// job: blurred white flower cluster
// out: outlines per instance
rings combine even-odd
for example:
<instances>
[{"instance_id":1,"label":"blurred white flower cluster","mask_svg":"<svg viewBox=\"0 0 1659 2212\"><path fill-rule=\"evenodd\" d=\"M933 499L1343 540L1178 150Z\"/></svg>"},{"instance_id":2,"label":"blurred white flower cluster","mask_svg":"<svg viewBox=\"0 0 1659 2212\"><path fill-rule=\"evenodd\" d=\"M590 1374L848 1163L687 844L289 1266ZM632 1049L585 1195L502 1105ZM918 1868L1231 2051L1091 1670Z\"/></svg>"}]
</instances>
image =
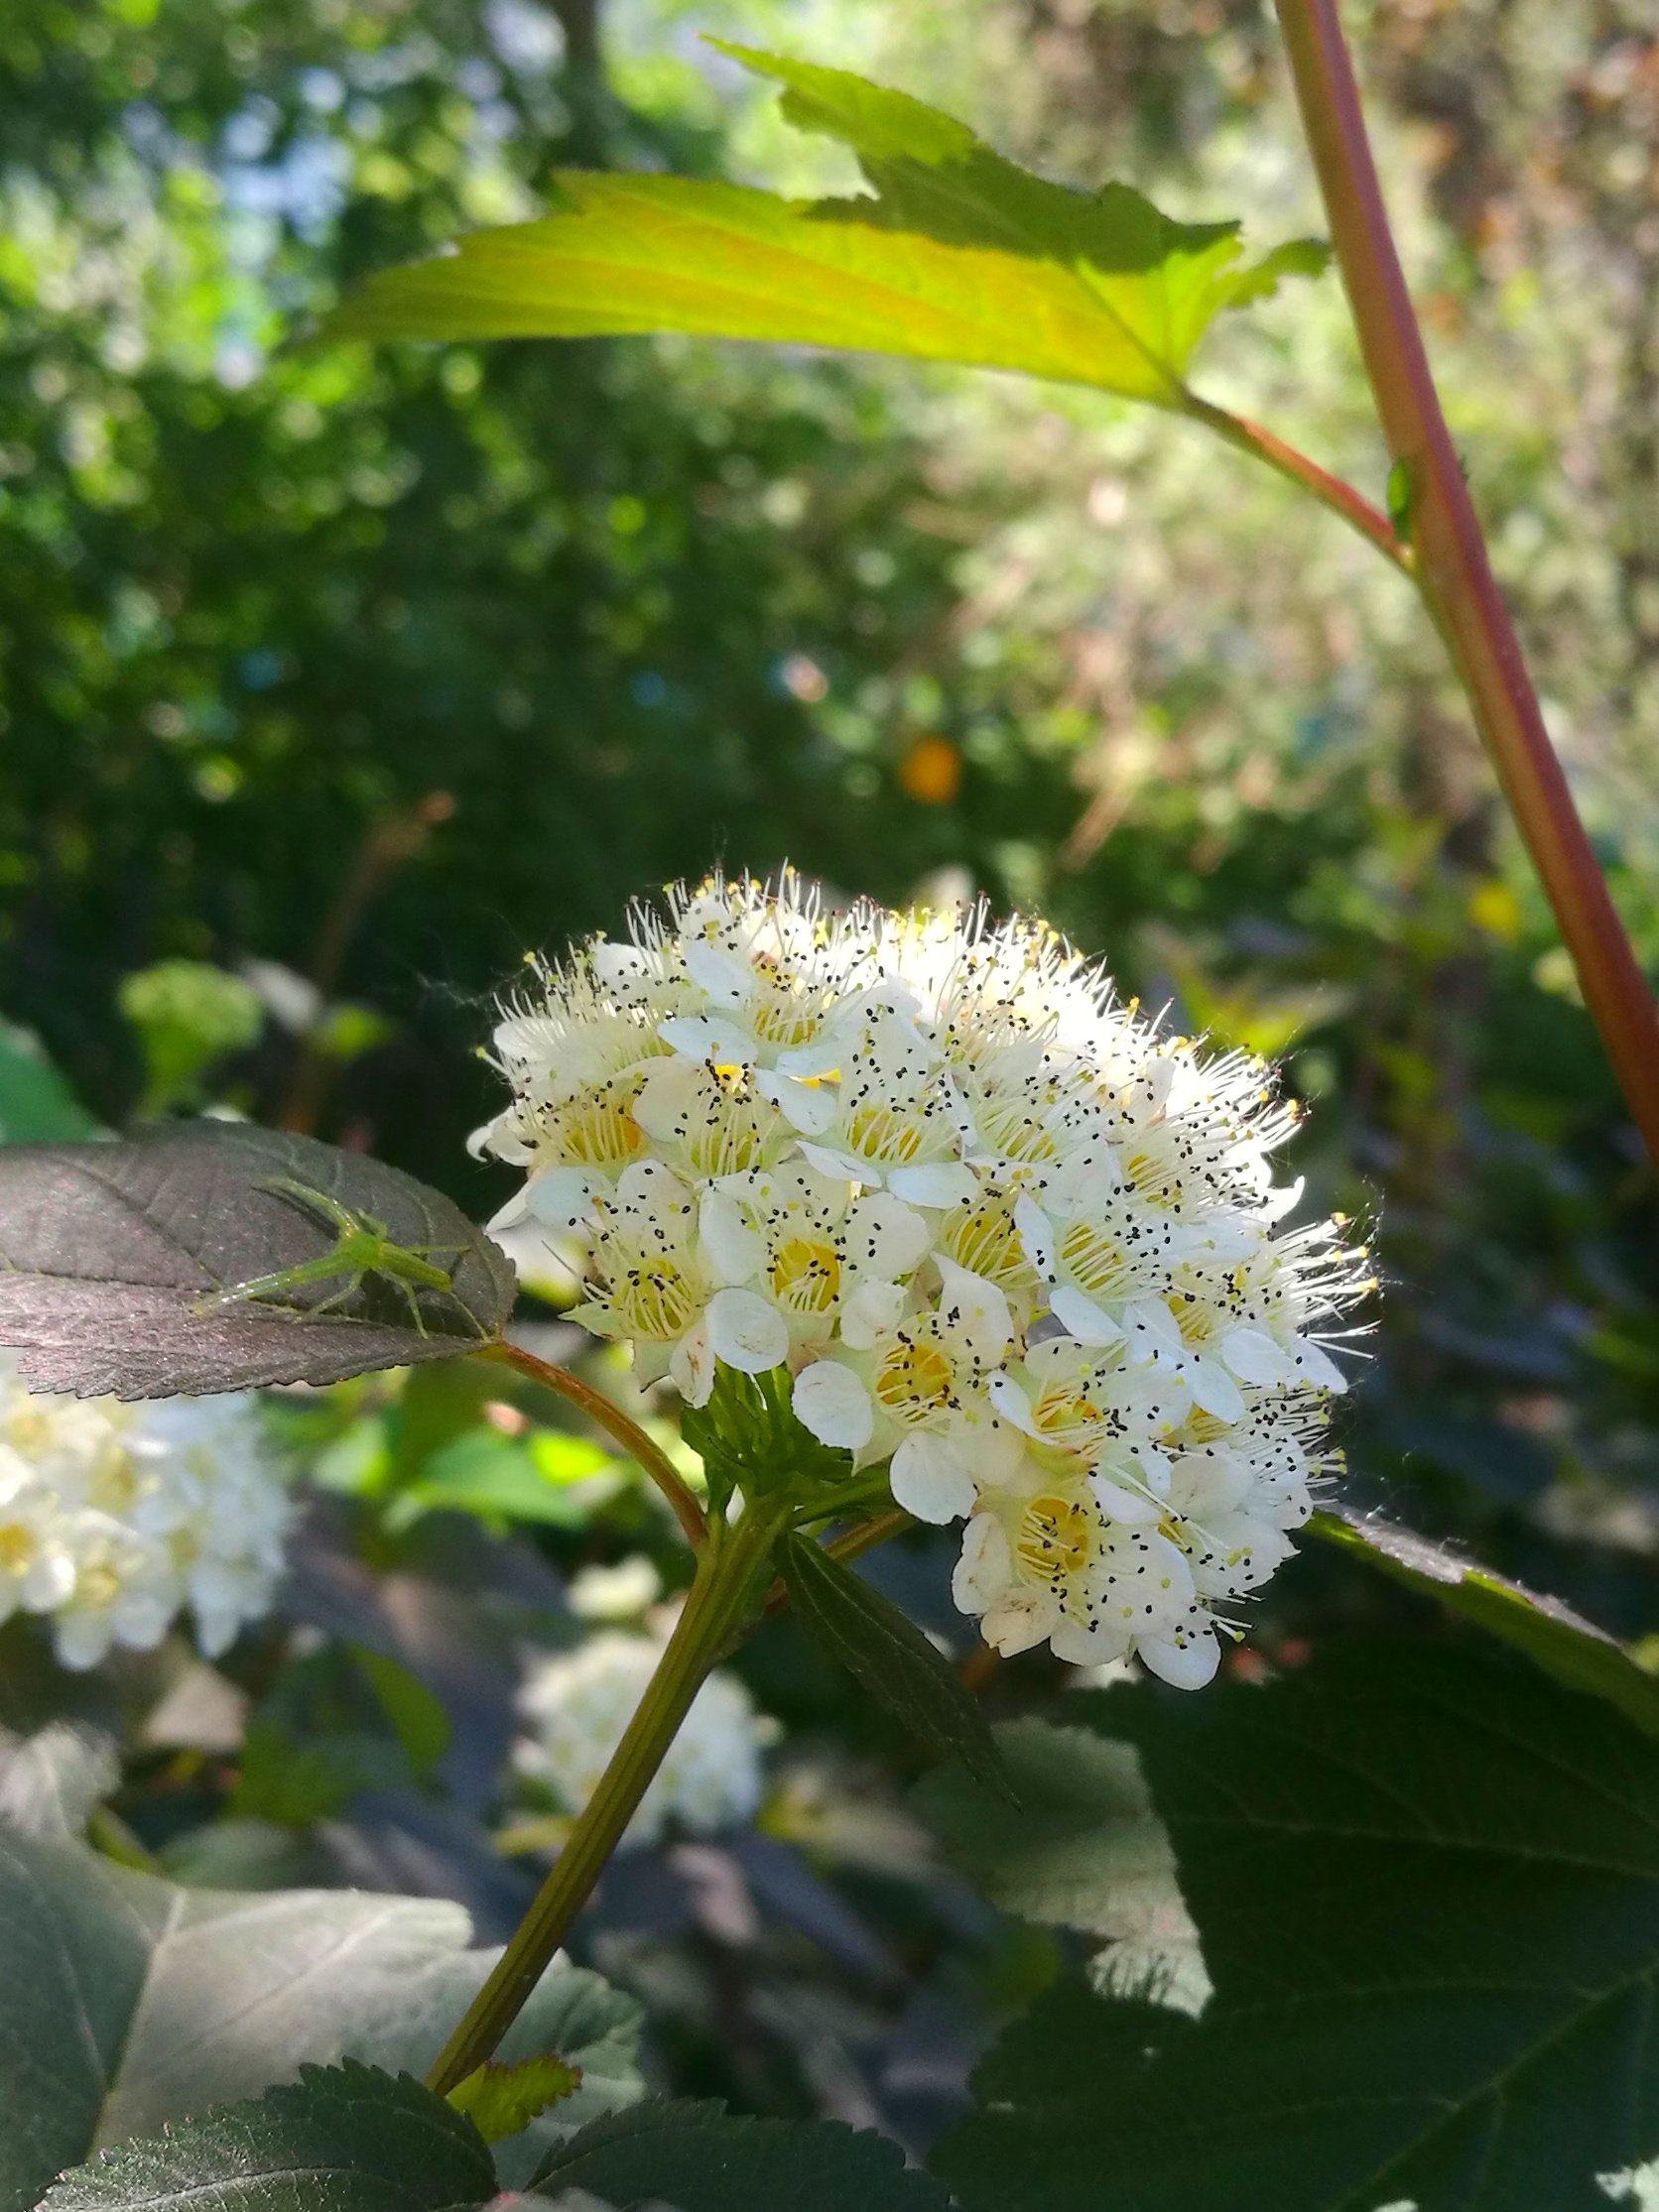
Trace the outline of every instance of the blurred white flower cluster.
<instances>
[{"instance_id":1,"label":"blurred white flower cluster","mask_svg":"<svg viewBox=\"0 0 1659 2212\"><path fill-rule=\"evenodd\" d=\"M264 1441L249 1394L132 1405L29 1392L17 1379L14 1356L0 1353L0 1621L19 1610L52 1617L57 1654L64 1664L80 1669L96 1664L114 1644L142 1651L159 1645L179 1611L191 1608L198 1648L209 1657L226 1650L244 1623L268 1611L294 1510Z\"/></svg>"},{"instance_id":2,"label":"blurred white flower cluster","mask_svg":"<svg viewBox=\"0 0 1659 2212\"><path fill-rule=\"evenodd\" d=\"M863 1467L889 1460L894 1499L924 1520L967 1519L956 1596L1005 1654L1047 1639L1064 1659L1092 1664L1136 1655L1167 1681L1197 1687L1216 1670L1225 1605L1259 1586L1286 1555L1323 1460L1326 1396L1343 1381L1318 1336L1363 1288L1364 1259L1328 1223L1276 1234L1300 1189L1274 1187L1269 1157L1295 1127L1261 1063L1237 1051L1210 1058L1114 1002L1110 980L1040 923L892 914L864 903L830 915L788 874L774 884L713 880L633 917L629 942L591 941L506 1014L493 1043L514 1100L473 1144L528 1170L527 1184L497 1219L507 1232L578 1239L588 1288L574 1316L600 1336L628 1341L641 1376L669 1374L691 1405L706 1402L718 1360L751 1374L787 1364L802 1423Z\"/></svg>"},{"instance_id":3,"label":"blurred white flower cluster","mask_svg":"<svg viewBox=\"0 0 1659 2212\"><path fill-rule=\"evenodd\" d=\"M651 1635L607 1629L591 1636L576 1650L537 1661L520 1692L519 1709L528 1729L514 1750L517 1772L550 1787L564 1808L574 1815L587 1803L662 1659L663 1641ZM672 1824L695 1834L709 1834L752 1818L762 1795L761 1748L769 1732L740 1679L717 1670L705 1679L622 1839L631 1846L658 1841Z\"/></svg>"}]
</instances>

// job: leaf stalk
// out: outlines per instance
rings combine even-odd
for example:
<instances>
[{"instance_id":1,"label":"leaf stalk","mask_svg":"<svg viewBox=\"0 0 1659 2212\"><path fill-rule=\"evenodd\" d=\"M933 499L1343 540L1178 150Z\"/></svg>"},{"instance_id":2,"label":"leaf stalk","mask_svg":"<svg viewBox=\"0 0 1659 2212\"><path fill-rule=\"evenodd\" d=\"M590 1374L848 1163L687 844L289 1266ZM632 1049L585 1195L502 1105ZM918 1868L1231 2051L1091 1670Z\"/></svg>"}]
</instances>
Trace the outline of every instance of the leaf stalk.
<instances>
[{"instance_id":1,"label":"leaf stalk","mask_svg":"<svg viewBox=\"0 0 1659 2212\"><path fill-rule=\"evenodd\" d=\"M1276 0L1301 114L1329 215L1333 239L1390 456L1406 470L1413 573L1468 699L1500 784L1543 884L1634 1121L1652 1158L1659 1164L1659 1012L1613 904L1548 734L1515 633L1493 577L1482 535L1443 414L1390 227L1335 0Z\"/></svg>"},{"instance_id":2,"label":"leaf stalk","mask_svg":"<svg viewBox=\"0 0 1659 2212\"><path fill-rule=\"evenodd\" d=\"M638 1462L669 1503L694 1551L702 1551L707 1540L707 1528L702 1506L663 1451L636 1421L604 1395L567 1369L545 1361L509 1339L503 1339L487 1352L581 1409L594 1422L608 1431Z\"/></svg>"},{"instance_id":3,"label":"leaf stalk","mask_svg":"<svg viewBox=\"0 0 1659 2212\"><path fill-rule=\"evenodd\" d=\"M1226 442L1260 460L1322 502L1407 575L1414 575L1416 564L1411 548L1400 539L1387 516L1346 481L1328 470L1263 426L1234 415L1183 387L1178 411L1209 428Z\"/></svg>"}]
</instances>

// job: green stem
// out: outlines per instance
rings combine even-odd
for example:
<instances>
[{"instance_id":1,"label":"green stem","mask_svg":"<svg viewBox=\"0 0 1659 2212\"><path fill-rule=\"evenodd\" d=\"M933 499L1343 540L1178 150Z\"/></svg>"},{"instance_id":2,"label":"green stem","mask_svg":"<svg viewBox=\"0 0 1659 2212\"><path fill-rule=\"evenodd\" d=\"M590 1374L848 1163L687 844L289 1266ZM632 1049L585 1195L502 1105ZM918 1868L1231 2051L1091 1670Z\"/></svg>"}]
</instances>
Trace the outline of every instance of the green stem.
<instances>
[{"instance_id":1,"label":"green stem","mask_svg":"<svg viewBox=\"0 0 1659 2212\"><path fill-rule=\"evenodd\" d=\"M1652 1158L1659 1163L1659 1014L1579 817L1490 568L1483 539L1440 404L1388 221L1336 0L1277 0L1301 111L1363 357L1389 449L1408 477L1413 573L1447 648L1575 964L1586 1003L1603 1039L1628 1106Z\"/></svg>"},{"instance_id":2,"label":"green stem","mask_svg":"<svg viewBox=\"0 0 1659 2212\"><path fill-rule=\"evenodd\" d=\"M1264 427L1220 408L1184 389L1179 411L1208 427L1231 445L1259 459L1321 501L1405 573L1414 573L1412 550L1398 538L1387 516L1365 499L1353 486L1329 471Z\"/></svg>"},{"instance_id":3,"label":"green stem","mask_svg":"<svg viewBox=\"0 0 1659 2212\"><path fill-rule=\"evenodd\" d=\"M706 1527L702 1507L665 1454L636 1422L610 1400L565 1368L543 1361L520 1345L503 1339L479 1355L498 1358L577 1407L613 1436L636 1459L670 1504L694 1550L701 1550L706 1541Z\"/></svg>"},{"instance_id":4,"label":"green stem","mask_svg":"<svg viewBox=\"0 0 1659 2212\"><path fill-rule=\"evenodd\" d=\"M619 1745L529 1910L427 2077L434 2092L442 2096L490 2057L525 2004L591 1892L668 1751L704 1677L758 1613L762 1578L785 1517L751 1505L734 1524L715 1523L699 1556L693 1583L661 1660Z\"/></svg>"}]
</instances>

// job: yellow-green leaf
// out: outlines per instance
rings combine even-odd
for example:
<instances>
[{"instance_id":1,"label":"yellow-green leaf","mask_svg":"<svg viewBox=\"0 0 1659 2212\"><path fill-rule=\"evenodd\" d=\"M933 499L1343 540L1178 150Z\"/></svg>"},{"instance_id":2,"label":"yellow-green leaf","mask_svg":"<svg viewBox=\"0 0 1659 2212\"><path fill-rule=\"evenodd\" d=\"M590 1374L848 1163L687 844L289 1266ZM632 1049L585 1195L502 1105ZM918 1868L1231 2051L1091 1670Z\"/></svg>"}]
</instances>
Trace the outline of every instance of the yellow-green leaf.
<instances>
[{"instance_id":1,"label":"yellow-green leaf","mask_svg":"<svg viewBox=\"0 0 1659 2212\"><path fill-rule=\"evenodd\" d=\"M789 120L839 139L855 151L876 196L796 203L746 187L661 176L559 173L556 211L536 221L472 235L446 257L376 276L330 319L332 335L442 339L671 331L848 348L1010 369L1175 406L1194 347L1219 311L1270 291L1281 275L1323 268L1325 248L1298 240L1242 270L1237 224L1178 224L1122 184L1084 193L1050 183L1006 161L950 116L850 74L728 47L735 58L783 82Z\"/></svg>"},{"instance_id":2,"label":"yellow-green leaf","mask_svg":"<svg viewBox=\"0 0 1659 2212\"><path fill-rule=\"evenodd\" d=\"M551 2105L573 2094L581 2083L581 2069L549 2052L512 2064L489 2059L453 2087L447 2100L452 2109L469 2117L486 2142L492 2143L517 2133Z\"/></svg>"}]
</instances>

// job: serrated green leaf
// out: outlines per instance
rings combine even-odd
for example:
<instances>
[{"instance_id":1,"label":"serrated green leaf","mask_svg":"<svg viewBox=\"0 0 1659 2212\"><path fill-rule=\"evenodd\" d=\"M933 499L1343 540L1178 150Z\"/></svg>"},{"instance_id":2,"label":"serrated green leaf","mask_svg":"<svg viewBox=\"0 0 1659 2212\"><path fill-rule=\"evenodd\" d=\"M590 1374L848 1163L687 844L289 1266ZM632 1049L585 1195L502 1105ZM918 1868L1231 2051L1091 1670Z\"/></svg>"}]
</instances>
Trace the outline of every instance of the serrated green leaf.
<instances>
[{"instance_id":1,"label":"serrated green leaf","mask_svg":"<svg viewBox=\"0 0 1659 2212\"><path fill-rule=\"evenodd\" d=\"M447 2103L470 2119L486 2142L494 2142L518 2132L552 2106L574 2093L581 2083L580 2070L554 2053L543 2053L513 2064L489 2059L448 2092Z\"/></svg>"},{"instance_id":2,"label":"serrated green leaf","mask_svg":"<svg viewBox=\"0 0 1659 2212\"><path fill-rule=\"evenodd\" d=\"M1513 1646L1564 1686L1604 1698L1650 1736L1659 1737L1659 1679L1637 1664L1622 1645L1557 1599L1529 1590L1407 1530L1340 1509L1316 1512L1310 1531Z\"/></svg>"},{"instance_id":3,"label":"serrated green leaf","mask_svg":"<svg viewBox=\"0 0 1659 2212\"><path fill-rule=\"evenodd\" d=\"M1202 2019L1094 1997L1076 1979L1054 1989L1008 2032L974 2081L980 2110L940 2145L932 2163L970 2212L1606 2212L1600 2177L1638 2166L1659 2151L1659 2050L1650 2026L1659 1987L1659 1750L1606 1703L1566 1690L1501 1654L1397 1643L1327 1652L1305 1670L1265 1686L1226 1683L1193 1697L1117 1689L1068 1700L1068 1717L1140 1748L1215 1988Z\"/></svg>"},{"instance_id":4,"label":"serrated green leaf","mask_svg":"<svg viewBox=\"0 0 1659 2212\"><path fill-rule=\"evenodd\" d=\"M539 2169L533 2185L540 2194L578 2189L621 2207L661 2201L681 2212L947 2212L946 2191L926 2175L906 2168L901 2150L888 2139L832 2123L804 2123L731 2117L716 2103L650 2101L585 2128L563 2145Z\"/></svg>"},{"instance_id":5,"label":"serrated green leaf","mask_svg":"<svg viewBox=\"0 0 1659 2212\"><path fill-rule=\"evenodd\" d=\"M1183 1902L1170 1838L1155 1812L1137 1753L1131 1745L1105 1741L1090 1731L1028 1718L996 1727L992 1737L1018 1803L975 1781L958 1766L939 1768L916 1783L911 1800L950 1858L991 1904L1030 1920L1072 1928L1107 1939L1090 1970L1096 1989L1142 1994L1196 2015L1211 1993L1195 1927Z\"/></svg>"},{"instance_id":6,"label":"serrated green leaf","mask_svg":"<svg viewBox=\"0 0 1659 2212\"><path fill-rule=\"evenodd\" d=\"M469 236L447 257L377 275L329 320L330 335L441 338L678 331L831 346L997 367L1095 386L1165 406L1180 405L1185 372L1201 336L1219 312L1269 292L1282 276L1324 267L1326 248L1298 240L1242 270L1237 223L1179 224L1120 183L1083 193L1043 180L999 156L963 125L921 102L848 73L726 45L723 51L785 85L784 111L793 123L836 138L855 152L876 195L796 204L761 191L668 177L558 173L557 211L537 221Z\"/></svg>"},{"instance_id":7,"label":"serrated green leaf","mask_svg":"<svg viewBox=\"0 0 1659 2212\"><path fill-rule=\"evenodd\" d=\"M392 2070L424 2071L480 1983L495 1954L470 1948L467 1913L447 1902L318 1891L213 1894L118 1868L78 1846L0 1833L0 2212L28 2212L56 2173L104 2147L263 2090L307 2062L332 2062L346 2053ZM537 2144L507 2146L522 2171L549 2142L640 2092L631 2054L638 2030L638 2006L582 1970L550 1969L503 2048L507 2060L557 2048L582 2070L582 2088L531 2131Z\"/></svg>"},{"instance_id":8,"label":"serrated green leaf","mask_svg":"<svg viewBox=\"0 0 1659 2212\"><path fill-rule=\"evenodd\" d=\"M496 2194L495 2171L485 2144L471 2122L407 2074L398 2076L348 2060L336 2067L306 2066L298 2084L273 2088L260 2097L188 2119L161 2136L122 2145L64 2176L43 2200L42 2212L166 2212L168 2208L206 2208L206 2212L457 2212L489 2202Z\"/></svg>"},{"instance_id":9,"label":"serrated green leaf","mask_svg":"<svg viewBox=\"0 0 1659 2212\"><path fill-rule=\"evenodd\" d=\"M499 1336L517 1291L506 1256L444 1195L385 1164L297 1135L243 1124L181 1123L132 1142L0 1147L0 1343L27 1347L19 1371L33 1387L135 1399L296 1382L326 1383L371 1370L449 1358ZM319 1197L382 1225L399 1247L429 1254L449 1282L441 1289L375 1272L329 1272L268 1295L225 1300L223 1294L270 1274L324 1261L339 1240Z\"/></svg>"},{"instance_id":10,"label":"serrated green leaf","mask_svg":"<svg viewBox=\"0 0 1659 2212\"><path fill-rule=\"evenodd\" d=\"M1013 1794L984 1714L947 1660L909 1619L852 1569L804 1536L790 1534L780 1543L777 1564L797 1616L810 1635L907 1728L940 1757L957 1757L983 1785L1006 1796Z\"/></svg>"}]
</instances>

